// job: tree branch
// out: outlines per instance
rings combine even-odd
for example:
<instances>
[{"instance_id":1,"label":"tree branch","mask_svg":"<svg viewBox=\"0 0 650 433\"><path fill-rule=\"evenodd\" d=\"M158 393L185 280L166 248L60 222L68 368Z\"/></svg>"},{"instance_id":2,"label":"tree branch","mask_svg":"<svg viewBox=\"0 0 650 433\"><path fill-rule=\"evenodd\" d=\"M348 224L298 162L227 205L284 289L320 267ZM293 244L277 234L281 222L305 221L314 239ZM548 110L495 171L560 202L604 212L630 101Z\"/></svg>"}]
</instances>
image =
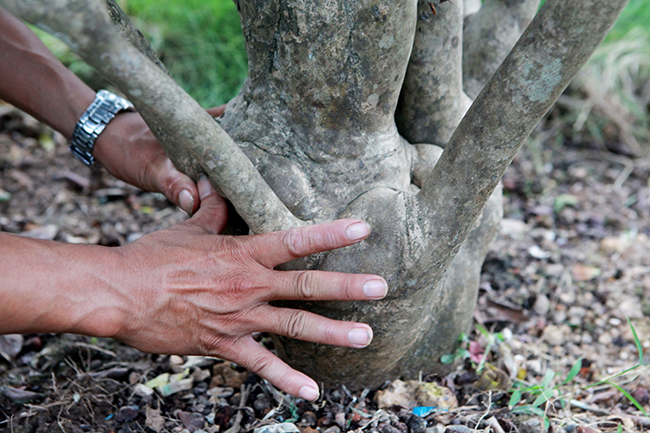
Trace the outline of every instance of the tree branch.
<instances>
[{"instance_id":1,"label":"tree branch","mask_svg":"<svg viewBox=\"0 0 650 433\"><path fill-rule=\"evenodd\" d=\"M417 198L422 208L419 212L423 216L420 229L434 246L427 258L423 258L419 266L429 266L432 272L443 272L464 241L514 156L534 128L602 40L628 0L548 0L519 41L480 94L458 127Z\"/></svg>"},{"instance_id":2,"label":"tree branch","mask_svg":"<svg viewBox=\"0 0 650 433\"><path fill-rule=\"evenodd\" d=\"M505 58L508 53L515 44L534 16L538 9L540 0L485 0L482 6L477 13L467 18L464 28L463 43L463 82L464 90L470 98L474 99Z\"/></svg>"},{"instance_id":3,"label":"tree branch","mask_svg":"<svg viewBox=\"0 0 650 433\"><path fill-rule=\"evenodd\" d=\"M290 228L304 224L291 213L270 188L250 161L216 121L159 68L150 61L132 45L119 35L110 21L105 4L100 0L0 0L9 11L60 38L92 66L96 68L132 101L176 166L196 178L201 169L209 175L211 181L232 203L254 233L258 233ZM201 168L192 167L193 159L201 164Z\"/></svg>"},{"instance_id":4,"label":"tree branch","mask_svg":"<svg viewBox=\"0 0 650 433\"><path fill-rule=\"evenodd\" d=\"M445 146L472 101L462 92L462 22L463 6L462 2L448 2L442 3L438 0L419 0L417 29L413 48L395 117L400 134L412 143L430 143Z\"/></svg>"},{"instance_id":5,"label":"tree branch","mask_svg":"<svg viewBox=\"0 0 650 433\"><path fill-rule=\"evenodd\" d=\"M119 6L114 0L106 0L107 8L111 20L122 36L125 38L151 61L162 69L166 73L168 73L164 65L156 55L149 42L136 26L132 22L130 18Z\"/></svg>"}]
</instances>

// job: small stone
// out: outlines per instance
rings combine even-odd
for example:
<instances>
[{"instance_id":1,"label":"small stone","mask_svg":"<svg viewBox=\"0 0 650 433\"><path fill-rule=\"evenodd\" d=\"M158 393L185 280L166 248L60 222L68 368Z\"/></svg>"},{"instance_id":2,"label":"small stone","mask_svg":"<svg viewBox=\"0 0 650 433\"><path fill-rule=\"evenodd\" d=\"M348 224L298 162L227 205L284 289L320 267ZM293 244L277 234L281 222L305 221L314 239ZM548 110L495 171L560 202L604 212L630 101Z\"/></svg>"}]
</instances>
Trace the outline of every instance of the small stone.
<instances>
[{"instance_id":1,"label":"small stone","mask_svg":"<svg viewBox=\"0 0 650 433\"><path fill-rule=\"evenodd\" d=\"M536 418L532 418L520 424L519 429L519 433L538 433L542 431L540 419Z\"/></svg>"},{"instance_id":2,"label":"small stone","mask_svg":"<svg viewBox=\"0 0 650 433\"><path fill-rule=\"evenodd\" d=\"M534 258L541 260L550 258L552 255L552 253L541 249L538 245L534 245L528 248L528 250L529 255L530 255Z\"/></svg>"},{"instance_id":3,"label":"small stone","mask_svg":"<svg viewBox=\"0 0 650 433\"><path fill-rule=\"evenodd\" d=\"M341 433L341 429L336 425L334 425L326 429L323 433Z\"/></svg>"},{"instance_id":4,"label":"small stone","mask_svg":"<svg viewBox=\"0 0 650 433\"><path fill-rule=\"evenodd\" d=\"M234 393L234 389L229 387L214 387L209 389L208 388L207 394L211 396L215 396L217 398L226 398L231 397Z\"/></svg>"},{"instance_id":5,"label":"small stone","mask_svg":"<svg viewBox=\"0 0 650 433\"><path fill-rule=\"evenodd\" d=\"M473 430L463 425L449 425L451 426L447 426L444 433L471 433L474 431Z\"/></svg>"},{"instance_id":6,"label":"small stone","mask_svg":"<svg viewBox=\"0 0 650 433\"><path fill-rule=\"evenodd\" d=\"M501 222L501 229L500 231L501 235L509 237L512 239L521 240L524 236L530 229L526 223L520 220L504 218Z\"/></svg>"},{"instance_id":7,"label":"small stone","mask_svg":"<svg viewBox=\"0 0 650 433\"><path fill-rule=\"evenodd\" d=\"M643 317L642 305L638 298L628 297L619 303L618 307L614 310L613 314L619 318L619 319L624 320L627 318L632 319L639 319Z\"/></svg>"},{"instance_id":8,"label":"small stone","mask_svg":"<svg viewBox=\"0 0 650 433\"><path fill-rule=\"evenodd\" d=\"M560 264L549 264L545 266L544 270L546 274L548 277L552 277L559 278L562 274L564 271L564 265Z\"/></svg>"},{"instance_id":9,"label":"small stone","mask_svg":"<svg viewBox=\"0 0 650 433\"><path fill-rule=\"evenodd\" d=\"M610 333L606 332L605 332L598 337L598 342L601 344L608 346L612 344L613 340L613 338Z\"/></svg>"},{"instance_id":10,"label":"small stone","mask_svg":"<svg viewBox=\"0 0 650 433\"><path fill-rule=\"evenodd\" d=\"M437 426L427 428L425 432L426 433L444 433L444 426L440 425L435 425Z\"/></svg>"},{"instance_id":11,"label":"small stone","mask_svg":"<svg viewBox=\"0 0 650 433\"><path fill-rule=\"evenodd\" d=\"M171 355L169 358L169 362L172 364L179 365L179 366L183 364L184 362L184 360L179 356L175 355Z\"/></svg>"},{"instance_id":12,"label":"small stone","mask_svg":"<svg viewBox=\"0 0 650 433\"><path fill-rule=\"evenodd\" d=\"M562 326L548 325L544 330L542 334L542 339L547 342L551 346L557 346L561 345L564 341L565 337L565 332Z\"/></svg>"},{"instance_id":13,"label":"small stone","mask_svg":"<svg viewBox=\"0 0 650 433\"><path fill-rule=\"evenodd\" d=\"M383 423L380 423L378 427L378 431L381 433L401 433L401 431L387 422Z\"/></svg>"},{"instance_id":14,"label":"small stone","mask_svg":"<svg viewBox=\"0 0 650 433\"><path fill-rule=\"evenodd\" d=\"M411 415L407 420L406 424L410 433L421 433L425 431L427 426L427 421L422 418L416 415Z\"/></svg>"},{"instance_id":15,"label":"small stone","mask_svg":"<svg viewBox=\"0 0 650 433\"><path fill-rule=\"evenodd\" d=\"M202 429L205 423L205 419L202 414L191 412L177 411L177 415L185 427L192 433L200 429Z\"/></svg>"},{"instance_id":16,"label":"small stone","mask_svg":"<svg viewBox=\"0 0 650 433\"><path fill-rule=\"evenodd\" d=\"M317 416L314 412L310 411L305 411L301 418L301 424L309 426L314 426L317 420ZM260 412L268 407L269 407L269 403L268 398L262 400L258 397L253 405L259 401L264 403L263 409L257 409L257 407L254 408Z\"/></svg>"},{"instance_id":17,"label":"small stone","mask_svg":"<svg viewBox=\"0 0 650 433\"><path fill-rule=\"evenodd\" d=\"M549 298L545 295L539 295L537 298L533 307L534 312L538 315L543 316L547 316L545 315L549 312L550 306L550 302Z\"/></svg>"},{"instance_id":18,"label":"small stone","mask_svg":"<svg viewBox=\"0 0 650 433\"><path fill-rule=\"evenodd\" d=\"M138 406L132 405L124 406L119 409L117 415L116 413L115 420L118 422L129 422L134 420L138 417L139 410Z\"/></svg>"}]
</instances>

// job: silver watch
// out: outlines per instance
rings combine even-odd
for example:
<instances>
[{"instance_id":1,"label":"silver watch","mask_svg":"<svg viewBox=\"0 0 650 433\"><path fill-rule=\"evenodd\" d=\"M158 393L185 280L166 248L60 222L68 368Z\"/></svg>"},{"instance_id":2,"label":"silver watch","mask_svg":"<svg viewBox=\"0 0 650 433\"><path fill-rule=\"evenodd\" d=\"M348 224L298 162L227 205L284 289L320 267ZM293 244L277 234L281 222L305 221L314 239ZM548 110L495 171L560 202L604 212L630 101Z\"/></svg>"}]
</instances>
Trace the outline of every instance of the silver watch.
<instances>
[{"instance_id":1,"label":"silver watch","mask_svg":"<svg viewBox=\"0 0 650 433\"><path fill-rule=\"evenodd\" d=\"M133 109L133 105L127 100L119 96L105 90L100 90L92 103L86 110L80 118L75 127L69 148L73 156L88 166L93 166L95 162L93 155L93 149L96 139L115 116L120 111Z\"/></svg>"}]
</instances>

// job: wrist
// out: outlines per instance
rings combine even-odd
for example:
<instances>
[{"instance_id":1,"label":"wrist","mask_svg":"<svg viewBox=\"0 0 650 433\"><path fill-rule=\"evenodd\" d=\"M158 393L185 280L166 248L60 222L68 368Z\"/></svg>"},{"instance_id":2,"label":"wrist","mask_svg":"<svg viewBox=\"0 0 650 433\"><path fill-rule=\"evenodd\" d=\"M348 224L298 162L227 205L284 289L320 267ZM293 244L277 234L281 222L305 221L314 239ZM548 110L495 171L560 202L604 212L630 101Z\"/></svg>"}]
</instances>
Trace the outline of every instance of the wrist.
<instances>
[{"instance_id":1,"label":"wrist","mask_svg":"<svg viewBox=\"0 0 650 433\"><path fill-rule=\"evenodd\" d=\"M132 104L127 100L105 90L101 90L97 94L94 100L88 107L81 116L75 127L70 143L70 150L73 156L88 166L94 165L95 161L93 150L97 139L102 133L107 126L119 112L133 109Z\"/></svg>"}]
</instances>

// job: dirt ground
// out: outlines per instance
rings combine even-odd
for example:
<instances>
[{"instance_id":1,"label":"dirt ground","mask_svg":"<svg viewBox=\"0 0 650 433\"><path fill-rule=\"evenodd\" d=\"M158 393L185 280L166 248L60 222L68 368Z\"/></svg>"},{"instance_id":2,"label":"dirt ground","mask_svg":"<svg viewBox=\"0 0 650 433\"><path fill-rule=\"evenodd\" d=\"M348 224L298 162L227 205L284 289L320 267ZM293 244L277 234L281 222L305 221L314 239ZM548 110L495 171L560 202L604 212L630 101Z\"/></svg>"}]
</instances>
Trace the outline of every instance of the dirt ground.
<instances>
[{"instance_id":1,"label":"dirt ground","mask_svg":"<svg viewBox=\"0 0 650 433\"><path fill-rule=\"evenodd\" d=\"M475 328L447 358L459 365L448 377L426 376L418 383L387 382L381 390L349 391L345 388L327 389L315 404L287 397L257 377L217 359L146 355L112 340L49 334L2 337L0 350L0 432L201 432L254 433L364 431L370 433L539 432L650 431L648 396L650 340L650 159L629 157L615 142L610 150L567 138L558 140L551 113L505 174L505 220L484 266ZM94 173L69 157L65 140L11 107L0 102L0 227L2 231L67 242L115 246L134 241L142 235L184 221L185 215L160 195L139 191L101 172ZM425 390L430 400L418 398Z\"/></svg>"}]
</instances>

